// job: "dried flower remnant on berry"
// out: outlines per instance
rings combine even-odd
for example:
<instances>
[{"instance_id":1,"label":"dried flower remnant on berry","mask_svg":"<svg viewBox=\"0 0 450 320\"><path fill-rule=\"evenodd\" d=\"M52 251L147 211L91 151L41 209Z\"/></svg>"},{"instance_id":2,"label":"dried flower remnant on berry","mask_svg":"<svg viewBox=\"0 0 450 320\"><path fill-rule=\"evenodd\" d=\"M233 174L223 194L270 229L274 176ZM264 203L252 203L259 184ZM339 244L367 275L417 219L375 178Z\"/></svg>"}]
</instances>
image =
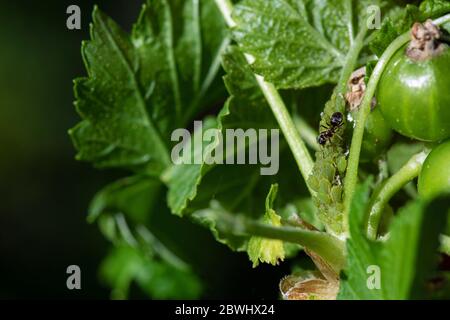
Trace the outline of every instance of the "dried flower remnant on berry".
<instances>
[{"instance_id":1,"label":"dried flower remnant on berry","mask_svg":"<svg viewBox=\"0 0 450 320\"><path fill-rule=\"evenodd\" d=\"M350 111L357 109L360 105L364 96L366 88L365 78L366 72L366 67L363 67L353 72L347 85L348 91L345 96L346 100L348 103Z\"/></svg>"},{"instance_id":2,"label":"dried flower remnant on berry","mask_svg":"<svg viewBox=\"0 0 450 320\"><path fill-rule=\"evenodd\" d=\"M428 20L424 23L415 23L412 28L411 33L411 41L409 45L406 50L406 53L408 57L415 61L423 61L429 59L438 55L444 51L445 45L440 41L442 34L438 27L433 24L432 20Z\"/></svg>"}]
</instances>

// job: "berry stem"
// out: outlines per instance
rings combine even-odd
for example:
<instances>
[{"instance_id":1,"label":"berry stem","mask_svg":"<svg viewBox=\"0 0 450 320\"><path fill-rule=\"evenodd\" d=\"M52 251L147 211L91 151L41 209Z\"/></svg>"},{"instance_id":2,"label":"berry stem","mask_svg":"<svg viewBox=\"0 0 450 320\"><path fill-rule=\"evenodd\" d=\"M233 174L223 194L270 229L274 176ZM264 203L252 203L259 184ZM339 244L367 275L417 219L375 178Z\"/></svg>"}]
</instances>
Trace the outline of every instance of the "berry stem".
<instances>
[{"instance_id":1,"label":"berry stem","mask_svg":"<svg viewBox=\"0 0 450 320\"><path fill-rule=\"evenodd\" d=\"M376 240L378 233L378 229L384 209L392 197L405 185L413 179L418 176L424 162L428 154L428 151L423 151L413 156L397 173L396 173L387 180L378 191L373 194L370 203L370 209L367 221L366 229L367 231L367 237L372 240Z\"/></svg>"},{"instance_id":2,"label":"berry stem","mask_svg":"<svg viewBox=\"0 0 450 320\"><path fill-rule=\"evenodd\" d=\"M348 221L349 211L357 183L358 177L359 160L363 138L365 123L370 112L372 99L375 93L376 88L383 72L392 56L403 46L409 41L409 33L405 33L392 42L379 60L371 76L362 102L355 121L356 125L353 134L344 187L345 206L344 219L344 226L348 231Z\"/></svg>"}]
</instances>

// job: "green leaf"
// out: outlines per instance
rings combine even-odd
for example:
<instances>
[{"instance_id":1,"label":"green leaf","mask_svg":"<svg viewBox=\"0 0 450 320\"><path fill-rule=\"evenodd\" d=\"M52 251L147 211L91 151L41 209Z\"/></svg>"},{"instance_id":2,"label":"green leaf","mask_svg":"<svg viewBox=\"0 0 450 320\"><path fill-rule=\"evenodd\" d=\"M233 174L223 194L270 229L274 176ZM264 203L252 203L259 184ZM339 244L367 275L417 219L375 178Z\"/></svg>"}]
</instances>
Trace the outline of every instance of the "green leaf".
<instances>
[{"instance_id":1,"label":"green leaf","mask_svg":"<svg viewBox=\"0 0 450 320\"><path fill-rule=\"evenodd\" d=\"M164 173L163 178L169 187L168 198L168 203L173 212L180 215L208 207L211 199L216 198L230 209L237 207L254 190L261 179L260 172L261 165L242 165L210 164L203 163L199 164L185 164L177 165L169 169ZM273 129L277 128L276 122L257 84L253 74L244 57L236 47L230 47L223 56L223 65L228 75L224 79L231 96L218 116L217 134L226 137L226 129ZM222 154L221 158L225 164L227 155ZM206 143L197 145L197 147L202 146L205 152ZM219 145L219 140L215 139L213 146ZM263 200L266 195L260 192ZM286 156L289 162L292 156ZM211 127L204 125L204 130ZM265 186L270 188L270 182Z\"/></svg>"},{"instance_id":2,"label":"green leaf","mask_svg":"<svg viewBox=\"0 0 450 320\"><path fill-rule=\"evenodd\" d=\"M365 23L366 11L369 4L380 4L380 1L360 1L344 0L340 1L326 0L244 0L235 7L234 16L237 26L234 30L233 34L243 51L252 55L256 59L252 66L255 72L264 76L266 80L273 83L277 88L302 88L320 85L326 83L336 83L340 75L340 71L346 62L346 57L362 23Z\"/></svg>"},{"instance_id":3,"label":"green leaf","mask_svg":"<svg viewBox=\"0 0 450 320\"><path fill-rule=\"evenodd\" d=\"M88 220L92 223L100 216L106 213L115 214L126 213L131 220L136 223L144 223L147 221L148 213L156 204L161 194L162 185L159 181L142 176L138 175L121 179L107 186L99 192L97 194L92 201L90 206Z\"/></svg>"},{"instance_id":4,"label":"green leaf","mask_svg":"<svg viewBox=\"0 0 450 320\"><path fill-rule=\"evenodd\" d=\"M264 263L268 263L274 265L278 264L279 260L283 261L285 257L283 242L279 240L268 239L254 236L250 238L247 249L249 257L253 264L253 267L257 267L260 261ZM266 210L263 219L263 223L277 227L281 227L281 218L273 209L273 205L278 189L278 185L271 185L271 188L266 199Z\"/></svg>"},{"instance_id":5,"label":"green leaf","mask_svg":"<svg viewBox=\"0 0 450 320\"><path fill-rule=\"evenodd\" d=\"M376 254L378 243L370 244L364 234L364 215L369 198L369 192L370 182L368 181L358 189L354 196L350 212L349 227L351 238L347 240L347 266L341 274L341 279L340 290L338 295L338 299L350 300L359 299L365 299L369 300L378 298L379 292L375 290L368 290L366 285L367 277L367 268L373 265L377 265Z\"/></svg>"},{"instance_id":6,"label":"green leaf","mask_svg":"<svg viewBox=\"0 0 450 320\"><path fill-rule=\"evenodd\" d=\"M364 215L368 201L368 193L369 183L366 183L358 192L352 205L350 219L350 232L351 236L347 243L348 261L347 267L341 276L341 286L338 298L343 299L414 299L426 297L425 286L425 281L436 272L437 260L437 253L439 245L439 235L445 227L448 210L448 202L435 202L428 206L418 201L410 204L400 210L391 223L387 240L374 242L369 240L365 237L363 227ZM372 276L379 276L380 288L367 285L373 280ZM380 272L373 273L376 269Z\"/></svg>"},{"instance_id":7,"label":"green leaf","mask_svg":"<svg viewBox=\"0 0 450 320\"><path fill-rule=\"evenodd\" d=\"M131 36L125 33L117 24L98 9L94 9L91 30L91 40L83 43L82 52L89 78L75 79L76 109L84 120L69 132L78 151L77 159L91 162L98 167L120 167L153 174L158 174L172 163L169 156L170 142L170 134L174 128L184 127L199 112L222 96L224 87L219 81L220 65L219 58L224 47L228 42L224 23L213 1L200 1L154 0L144 5L138 21L134 27ZM214 38L210 35L214 31Z\"/></svg>"},{"instance_id":8,"label":"green leaf","mask_svg":"<svg viewBox=\"0 0 450 320\"><path fill-rule=\"evenodd\" d=\"M83 43L82 53L89 77L75 80L76 109L84 120L69 132L78 151L77 159L91 162L98 167L120 167L140 173L112 183L97 194L91 205L89 217L90 222L98 221L100 228L108 239L121 247L124 243L133 248L136 263L147 270L124 278L136 280L144 290L155 297L188 298L198 297L199 287L198 280L186 262L188 256L195 256L196 248L186 247L187 242L195 246L197 240L190 243L193 234L204 240L205 233L199 236L202 230L186 222L181 222L171 215L162 201L163 186L157 177L163 170L171 165L170 152L171 146L170 135L174 129L186 127L194 117L224 98L225 88L220 77L221 71L220 58L223 50L228 44L227 31L221 15L213 1L152 0L145 4L130 36L125 33L117 24L98 9L94 9L91 30L91 40ZM126 289L128 281L121 287Z\"/></svg>"},{"instance_id":9,"label":"green leaf","mask_svg":"<svg viewBox=\"0 0 450 320\"><path fill-rule=\"evenodd\" d=\"M88 218L91 223L97 221L106 238L119 247L118 251L122 253L121 247L125 246L129 247L125 252L130 255L129 262L121 258L125 253L110 259L108 265L117 264L108 274L109 285L118 292L112 296L125 297L130 282L134 279L153 296L161 298L192 298L190 289L200 287L197 272L193 271L190 265L195 260L195 256L198 246L202 245L204 252L208 252L211 248L204 244L207 234L202 234L202 229L186 221L181 220L171 214L162 200L163 185L157 179L144 176L131 176L117 181L107 186L96 195L91 204ZM195 278L196 284L192 284L184 288L183 281L193 282ZM175 282L181 284L168 293L164 291L175 286ZM169 280L171 272L175 277ZM159 294L158 287L163 291ZM185 277L186 279L176 279Z\"/></svg>"},{"instance_id":10,"label":"green leaf","mask_svg":"<svg viewBox=\"0 0 450 320\"><path fill-rule=\"evenodd\" d=\"M279 203L286 203L299 197L306 189L300 177L291 173L297 170L294 160L285 142L280 140L280 165L278 174L271 176L261 176L261 164L234 165L218 164L182 164L171 167L162 176L169 188L167 201L173 213L180 215L188 215L198 210L218 211L216 207L210 207L211 199L220 202L220 206L231 212L239 212L251 217L258 217L264 210L264 202L267 190L273 183L279 183L280 191L278 199ZM217 133L224 136L227 129L239 128L243 130L250 129L265 129L269 130L278 128L277 124L265 99L257 84L255 78L242 53L235 46L231 46L223 56L223 66L227 73L225 80L226 85L231 96L218 116ZM247 239L243 238L227 240L227 236L218 234L214 222L204 218L201 222L211 229L220 242L228 244L232 248L238 250L245 250ZM225 161L229 153L219 158ZM204 128L211 128L204 122ZM197 143L197 147L206 145ZM214 147L219 141L214 140ZM257 139L264 138L259 135Z\"/></svg>"},{"instance_id":11,"label":"green leaf","mask_svg":"<svg viewBox=\"0 0 450 320\"><path fill-rule=\"evenodd\" d=\"M435 18L450 12L450 2L447 0L424 0L420 5L420 10L422 13L423 17L431 18Z\"/></svg>"},{"instance_id":12,"label":"green leaf","mask_svg":"<svg viewBox=\"0 0 450 320\"><path fill-rule=\"evenodd\" d=\"M132 247L125 245L120 245L114 248L101 264L100 271L101 278L112 290L111 297L114 299L126 299L129 295L130 287L134 281L149 297L155 299L199 299L201 292L201 287L199 279L192 273L188 270L179 269L167 263L144 254L140 251Z\"/></svg>"}]
</instances>

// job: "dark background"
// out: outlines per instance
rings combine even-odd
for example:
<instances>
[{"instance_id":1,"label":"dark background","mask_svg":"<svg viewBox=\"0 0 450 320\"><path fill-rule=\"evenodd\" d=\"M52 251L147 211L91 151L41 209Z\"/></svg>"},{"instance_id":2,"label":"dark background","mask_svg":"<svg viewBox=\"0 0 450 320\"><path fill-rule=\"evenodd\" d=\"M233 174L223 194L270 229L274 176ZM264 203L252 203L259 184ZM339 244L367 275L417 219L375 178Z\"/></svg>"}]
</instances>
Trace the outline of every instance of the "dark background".
<instances>
[{"instance_id":1,"label":"dark background","mask_svg":"<svg viewBox=\"0 0 450 320\"><path fill-rule=\"evenodd\" d=\"M0 1L0 10L0 242L0 298L102 298L109 299L109 290L99 281L98 266L108 251L109 245L103 238L96 225L89 225L86 221L87 206L94 193L108 182L114 180L115 173L95 170L88 164L76 162L74 156L75 152L66 131L80 120L73 108L72 78L85 75L80 54L81 40L89 38L88 30L93 4L97 4L128 31L136 19L142 0L112 0L82 1L47 0L43 1ZM207 286L205 298L276 298L278 294L278 280L290 271L286 262L278 268L263 266L253 270L246 255L233 253L222 245L214 243L218 268L210 271L206 278ZM82 291L69 291L66 287L66 267L72 264L80 265L82 272ZM66 8L71 4L80 5L82 13L82 30L69 31L66 27ZM132 297L142 298L146 297L135 288Z\"/></svg>"}]
</instances>

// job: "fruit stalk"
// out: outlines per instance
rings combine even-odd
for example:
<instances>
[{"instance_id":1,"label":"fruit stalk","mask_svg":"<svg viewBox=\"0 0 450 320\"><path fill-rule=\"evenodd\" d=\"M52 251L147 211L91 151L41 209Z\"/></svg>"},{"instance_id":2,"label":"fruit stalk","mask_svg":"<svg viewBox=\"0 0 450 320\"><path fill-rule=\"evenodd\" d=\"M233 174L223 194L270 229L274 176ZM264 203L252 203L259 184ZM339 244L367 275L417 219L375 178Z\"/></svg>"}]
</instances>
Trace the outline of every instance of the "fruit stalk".
<instances>
[{"instance_id":1,"label":"fruit stalk","mask_svg":"<svg viewBox=\"0 0 450 320\"><path fill-rule=\"evenodd\" d=\"M378 227L380 223L383 212L390 199L405 185L413 179L418 176L428 154L428 151L423 151L413 156L396 174L395 174L386 181L378 191L374 193L370 202L370 209L367 221L366 229L367 231L367 237L372 240L376 240L378 233Z\"/></svg>"},{"instance_id":2,"label":"fruit stalk","mask_svg":"<svg viewBox=\"0 0 450 320\"><path fill-rule=\"evenodd\" d=\"M376 88L381 76L389 61L396 52L408 42L409 38L409 32L402 35L392 42L380 58L371 76L359 111L356 120L355 119L356 125L353 134L350 151L347 170L344 187L345 206L344 221L344 226L348 229L348 219L350 207L356 188L358 177L359 162L366 120L369 114L370 114L372 99L375 93Z\"/></svg>"}]
</instances>

